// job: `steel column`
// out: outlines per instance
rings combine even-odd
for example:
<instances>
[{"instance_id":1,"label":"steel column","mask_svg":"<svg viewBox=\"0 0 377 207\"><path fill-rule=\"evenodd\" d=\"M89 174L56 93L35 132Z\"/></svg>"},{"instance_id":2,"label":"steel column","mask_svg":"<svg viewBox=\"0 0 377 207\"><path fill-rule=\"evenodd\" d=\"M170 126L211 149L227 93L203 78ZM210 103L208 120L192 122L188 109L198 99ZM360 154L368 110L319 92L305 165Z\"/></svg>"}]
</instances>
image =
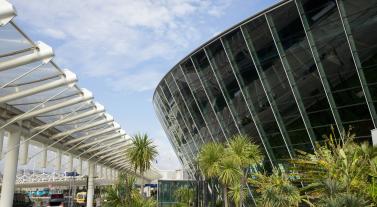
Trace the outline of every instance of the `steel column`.
<instances>
[{"instance_id":1,"label":"steel column","mask_svg":"<svg viewBox=\"0 0 377 207\"><path fill-rule=\"evenodd\" d=\"M83 163L81 158L79 158L78 161L79 162L78 165L78 171L77 169L78 174L82 175L83 171L82 168L83 170Z\"/></svg>"},{"instance_id":2,"label":"steel column","mask_svg":"<svg viewBox=\"0 0 377 207\"><path fill-rule=\"evenodd\" d=\"M206 118L203 114L202 110L195 96L194 95L193 91L184 72L180 64L179 67L179 68L186 82L191 94L196 105L198 109L200 114L202 117L208 131L211 137L212 141L216 141L215 140L210 129L208 124L206 120ZM181 95L184 100L184 97L182 93ZM178 88L179 88L177 83L176 83ZM186 103L186 107L188 106ZM173 73L172 76L174 77Z\"/></svg>"},{"instance_id":3,"label":"steel column","mask_svg":"<svg viewBox=\"0 0 377 207\"><path fill-rule=\"evenodd\" d=\"M204 143L204 140L200 132L200 129L198 127L192 114L190 111L185 99L185 98L182 94L177 82L176 81L175 77L174 76L172 72L171 75L172 79L176 86L178 92L180 96L183 101L184 105L186 109L189 113L189 115L195 126L198 131L198 133L201 139L202 143ZM178 68L174 69L176 70L180 69Z\"/></svg>"},{"instance_id":4,"label":"steel column","mask_svg":"<svg viewBox=\"0 0 377 207\"><path fill-rule=\"evenodd\" d=\"M213 112L216 119L223 134L225 139L228 141L227 138L225 131L223 128L223 127L217 115L217 114L214 109L211 101L208 94L204 84L200 76L195 63L192 58L191 56L190 59L190 60L192 64L196 74L197 74L199 81L203 89L204 93L205 93L209 104ZM217 139L216 141L218 141Z\"/></svg>"},{"instance_id":5,"label":"steel column","mask_svg":"<svg viewBox=\"0 0 377 207\"><path fill-rule=\"evenodd\" d=\"M184 136L183 129L181 127L179 122L178 121L177 117L175 115L173 111L172 115L174 120L173 120L174 122L173 123L177 124L178 128L181 133L179 133L181 137L182 137L186 139L185 134ZM190 159L191 164L193 163L193 159L195 156L190 146L186 140L187 149L188 148L191 153L191 157L189 157ZM166 102L168 103L168 101L166 95L164 93L162 88L160 87L162 94L164 97ZM179 113L180 113L182 117L182 115L177 107ZM172 108L170 108L170 111L172 111ZM192 140L191 133L190 135L190 136ZM195 143L194 143L196 148L197 148ZM171 116L167 113L169 116L169 117ZM167 109L166 112L168 112ZM175 102L174 98L173 99Z\"/></svg>"},{"instance_id":6,"label":"steel column","mask_svg":"<svg viewBox=\"0 0 377 207\"><path fill-rule=\"evenodd\" d=\"M310 27L303 8L302 4L300 0L294 0L296 6L299 13L300 19L304 29L309 46L320 77L326 96L338 130L342 140L344 139L343 134L344 128L338 111L336 107L335 101L331 91L330 85L326 77L326 75L322 64L320 58Z\"/></svg>"},{"instance_id":7,"label":"steel column","mask_svg":"<svg viewBox=\"0 0 377 207\"><path fill-rule=\"evenodd\" d=\"M20 159L20 163L18 164L22 165L26 165L28 162L29 149L30 141L28 140L27 141L23 141L20 146L21 146L21 151L22 153ZM24 137L23 140L26 140L27 138Z\"/></svg>"},{"instance_id":8,"label":"steel column","mask_svg":"<svg viewBox=\"0 0 377 207\"><path fill-rule=\"evenodd\" d=\"M61 170L62 166L62 151L59 149L57 153L57 159L56 166L57 164L56 168L59 173L62 169Z\"/></svg>"},{"instance_id":9,"label":"steel column","mask_svg":"<svg viewBox=\"0 0 377 207\"><path fill-rule=\"evenodd\" d=\"M283 121L276 104L273 96L272 95L272 91L269 84L266 76L260 63L253 45L247 31L245 31L243 27L241 27L241 31L249 52L257 73L261 82L264 91L271 108L273 114L277 123L278 127L280 131L290 157L291 159L296 154L292 148L292 144L291 142Z\"/></svg>"},{"instance_id":10,"label":"steel column","mask_svg":"<svg viewBox=\"0 0 377 207\"><path fill-rule=\"evenodd\" d=\"M316 138L308 116L304 105L298 88L296 82L294 78L293 72L288 61L283 47L278 33L275 26L274 22L271 16L266 14L265 13L265 18L273 39L276 48L289 84L296 103L302 119L308 134L311 143L314 150L316 145L315 142L316 142Z\"/></svg>"},{"instance_id":11,"label":"steel column","mask_svg":"<svg viewBox=\"0 0 377 207\"><path fill-rule=\"evenodd\" d=\"M355 41L352 34L352 30L349 23L344 5L343 0L336 0L337 5L341 20L344 30L351 53L353 61L355 65L356 69L366 101L372 120L375 129L376 128L377 128L376 124L377 120L377 115L376 111L370 91L367 84L361 61L358 54L356 46Z\"/></svg>"},{"instance_id":12,"label":"steel column","mask_svg":"<svg viewBox=\"0 0 377 207\"><path fill-rule=\"evenodd\" d=\"M5 129L0 129L0 160L2 159L3 155L2 156L3 150L3 146L5 134Z\"/></svg>"},{"instance_id":13,"label":"steel column","mask_svg":"<svg viewBox=\"0 0 377 207\"><path fill-rule=\"evenodd\" d=\"M240 129L233 113L234 107L231 107L229 103L229 101L224 91L223 86L219 80L218 76L216 72L218 69L216 64L213 60L212 62L211 59L208 54L209 53L213 56L212 55L211 53L212 52L208 52L206 48L204 47L203 49L206 57L208 61L213 75L214 75L216 82L217 83L223 97L228 108L232 119L234 123L236 128L237 128L238 134L241 134L241 130Z\"/></svg>"},{"instance_id":14,"label":"steel column","mask_svg":"<svg viewBox=\"0 0 377 207\"><path fill-rule=\"evenodd\" d=\"M94 195L94 180L95 172L94 174L95 168L94 162L88 161L89 169L88 181L87 198L87 202L86 206L89 207L93 207Z\"/></svg>"},{"instance_id":15,"label":"steel column","mask_svg":"<svg viewBox=\"0 0 377 207\"><path fill-rule=\"evenodd\" d=\"M166 81L166 79L164 79L166 86L170 93L174 102L175 102L175 106L179 114L181 114L182 119L185 126L189 133L189 137L191 137L192 143L193 143L195 148L196 148L196 152L200 151L199 150L199 147L197 145L196 140L194 140L193 135L191 133L190 129L188 128L188 124L186 122L184 118L184 114L182 113L174 96ZM167 100L166 94L163 91L161 87L160 87L163 94L166 100ZM178 119L176 118L178 125ZM193 155L194 156L195 156L194 152ZM181 128L182 130L182 127ZM183 133L183 130L182 131ZM190 148L190 145L189 146Z\"/></svg>"},{"instance_id":16,"label":"steel column","mask_svg":"<svg viewBox=\"0 0 377 207\"><path fill-rule=\"evenodd\" d=\"M251 116L255 125L268 158L272 166L274 166L274 163L276 159L273 153L265 132L263 128L260 120L255 109L254 105L247 100L249 99L251 100L248 93L244 91L245 84L244 84L242 79L239 75L239 70L238 66L234 63L234 56L229 48L229 47L226 41L225 40L224 42L222 38L220 39L229 62L231 66L231 68L241 92L241 94L245 102Z\"/></svg>"},{"instance_id":17,"label":"steel column","mask_svg":"<svg viewBox=\"0 0 377 207\"><path fill-rule=\"evenodd\" d=\"M5 165L3 177L1 196L0 205L2 207L12 207L13 203L14 192L16 180L19 151L19 147L21 135L20 130L16 130L18 131L12 131L8 140L8 149L12 149L6 154L5 159Z\"/></svg>"},{"instance_id":18,"label":"steel column","mask_svg":"<svg viewBox=\"0 0 377 207\"><path fill-rule=\"evenodd\" d=\"M163 120L163 122L162 122L166 129L165 130L171 137L171 141L176 142L171 146L177 146L177 149L178 153L176 152L178 156L182 159L186 161L186 163L183 163L183 166L188 165L190 161L186 156L190 156L189 155L186 150L186 148L182 147L178 144L176 139L177 137L177 133L175 128L172 129L176 132L175 133L174 135L174 132L169 130L169 128L171 128L166 122L166 121L163 117L165 116L161 115L161 120ZM161 110L156 110L156 112L164 111L166 115L168 114L164 106L160 105L157 101L156 106ZM157 92L156 97L162 102L160 95ZM189 171L193 177L193 173L191 167ZM186 151L184 153L180 152L180 150ZM173 134L171 134L172 132Z\"/></svg>"},{"instance_id":19,"label":"steel column","mask_svg":"<svg viewBox=\"0 0 377 207\"><path fill-rule=\"evenodd\" d=\"M41 168L46 168L47 166L47 151L48 147L47 145L43 144L42 148L43 152L42 153Z\"/></svg>"}]
</instances>

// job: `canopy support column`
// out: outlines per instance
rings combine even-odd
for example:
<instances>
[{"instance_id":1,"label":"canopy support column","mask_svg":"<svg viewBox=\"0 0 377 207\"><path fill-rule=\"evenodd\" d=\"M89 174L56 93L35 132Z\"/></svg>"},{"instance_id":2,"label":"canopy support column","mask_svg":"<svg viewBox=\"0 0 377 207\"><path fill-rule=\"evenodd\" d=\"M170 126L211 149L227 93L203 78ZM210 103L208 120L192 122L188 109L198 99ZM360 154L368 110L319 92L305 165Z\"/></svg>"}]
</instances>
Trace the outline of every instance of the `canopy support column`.
<instances>
[{"instance_id":1,"label":"canopy support column","mask_svg":"<svg viewBox=\"0 0 377 207\"><path fill-rule=\"evenodd\" d=\"M71 153L69 156L69 163L68 168L68 172L72 172L73 170L73 156Z\"/></svg>"},{"instance_id":2,"label":"canopy support column","mask_svg":"<svg viewBox=\"0 0 377 207\"><path fill-rule=\"evenodd\" d=\"M99 165L100 169L100 175L99 175L102 179L103 177L103 165Z\"/></svg>"},{"instance_id":3,"label":"canopy support column","mask_svg":"<svg viewBox=\"0 0 377 207\"><path fill-rule=\"evenodd\" d=\"M89 175L88 182L87 199L87 207L93 207L94 193L94 176L95 166L94 162L90 161L89 164Z\"/></svg>"},{"instance_id":4,"label":"canopy support column","mask_svg":"<svg viewBox=\"0 0 377 207\"><path fill-rule=\"evenodd\" d=\"M78 170L78 174L82 175L82 169L83 163L81 157L79 160Z\"/></svg>"},{"instance_id":5,"label":"canopy support column","mask_svg":"<svg viewBox=\"0 0 377 207\"><path fill-rule=\"evenodd\" d=\"M57 161L56 166L57 164L56 168L59 173L61 171L62 157L62 151L60 150L58 150L57 155Z\"/></svg>"},{"instance_id":6,"label":"canopy support column","mask_svg":"<svg viewBox=\"0 0 377 207\"><path fill-rule=\"evenodd\" d=\"M43 147L42 157L41 164L41 168L46 168L47 166L47 145L44 144Z\"/></svg>"},{"instance_id":7,"label":"canopy support column","mask_svg":"<svg viewBox=\"0 0 377 207\"><path fill-rule=\"evenodd\" d=\"M3 144L4 139L5 135L5 130L4 129L0 129L0 161L2 158Z\"/></svg>"},{"instance_id":8,"label":"canopy support column","mask_svg":"<svg viewBox=\"0 0 377 207\"><path fill-rule=\"evenodd\" d=\"M28 138L24 137L23 140L26 140L27 140L27 141L26 141L21 144L22 150L22 152L20 160L20 165L26 165L28 163L28 159L30 140L28 140L26 139Z\"/></svg>"},{"instance_id":9,"label":"canopy support column","mask_svg":"<svg viewBox=\"0 0 377 207\"><path fill-rule=\"evenodd\" d=\"M4 173L3 177L2 188L0 204L1 207L12 207L13 203L14 192L16 179L18 161L19 153L19 147L21 135L19 130L15 131L12 131L8 142L8 149L10 149L10 151L6 154L5 159L5 164Z\"/></svg>"}]
</instances>

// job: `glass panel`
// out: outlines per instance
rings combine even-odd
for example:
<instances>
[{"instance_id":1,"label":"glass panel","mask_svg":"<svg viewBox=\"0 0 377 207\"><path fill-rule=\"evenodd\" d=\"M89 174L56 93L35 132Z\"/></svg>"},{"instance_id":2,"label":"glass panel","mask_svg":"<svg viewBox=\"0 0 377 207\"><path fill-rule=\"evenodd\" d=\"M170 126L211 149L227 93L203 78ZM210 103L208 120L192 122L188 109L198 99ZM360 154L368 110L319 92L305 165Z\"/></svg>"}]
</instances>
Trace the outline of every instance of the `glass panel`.
<instances>
[{"instance_id":1,"label":"glass panel","mask_svg":"<svg viewBox=\"0 0 377 207\"><path fill-rule=\"evenodd\" d=\"M161 88L158 88L155 96L158 104L159 104L161 109L163 110L161 114L164 114L164 118L166 121L167 126L167 130L174 136L173 138L178 146L177 147L179 153L184 153L187 158L189 158L186 160L190 163L193 156L193 155L190 148L188 148L186 137L183 134L178 122L175 117L174 114L168 106L166 100L166 99L161 97L162 92Z\"/></svg>"},{"instance_id":2,"label":"glass panel","mask_svg":"<svg viewBox=\"0 0 377 207\"><path fill-rule=\"evenodd\" d=\"M377 2L372 0L358 0L357 2L349 0L342 0L345 8L346 17L351 28L353 38L356 46L357 54L353 54L359 56L366 79L368 85L371 93L372 98L376 99L377 95L377 91L374 85L377 81L377 36L372 34L377 34ZM375 107L377 107L377 103L374 102Z\"/></svg>"},{"instance_id":3,"label":"glass panel","mask_svg":"<svg viewBox=\"0 0 377 207\"><path fill-rule=\"evenodd\" d=\"M360 83L347 41L336 4L333 0L319 0L315 1L303 0L303 5L306 16L309 22L311 31L317 47L319 55L334 97L335 102L344 125L349 119L354 121L352 125L358 132L357 136L361 137L366 136L370 136L370 130L373 126L371 121L365 121L371 119L361 87ZM358 105L358 111L352 111L353 105ZM363 122L358 122L359 120Z\"/></svg>"},{"instance_id":4,"label":"glass panel","mask_svg":"<svg viewBox=\"0 0 377 207\"><path fill-rule=\"evenodd\" d=\"M257 138L258 136L256 128L246 104L230 64L228 61L227 56L223 47L219 39L208 47L208 53L210 60L215 72L215 75L219 81L221 87L226 99L230 109L234 116L237 122L237 125L240 129L242 133L251 135L254 139L252 140L260 143L260 140Z\"/></svg>"},{"instance_id":5,"label":"glass panel","mask_svg":"<svg viewBox=\"0 0 377 207\"><path fill-rule=\"evenodd\" d=\"M316 130L316 126L322 126L327 125L330 131L330 126L335 124L322 84L312 56L298 12L295 3L291 2L285 6L277 9L270 13L274 22L281 44L282 45L288 62L291 69L304 106L307 112L317 140L322 140L323 130Z\"/></svg>"},{"instance_id":6,"label":"glass panel","mask_svg":"<svg viewBox=\"0 0 377 207\"><path fill-rule=\"evenodd\" d=\"M208 127L214 138L215 139L224 142L226 141L224 135L222 131L222 127L220 126L215 114L214 113L211 107L205 92L202 86L198 76L191 61L189 60L182 64L182 69L185 76L192 91L194 98L196 99L205 120L208 125Z\"/></svg>"},{"instance_id":7,"label":"glass panel","mask_svg":"<svg viewBox=\"0 0 377 207\"><path fill-rule=\"evenodd\" d=\"M174 101L172 106L173 110L175 107L177 111L176 117L179 123L181 123L181 127L186 138L190 144L189 144L193 152L194 156L196 156L196 154L202 143L202 141L197 129L196 128L191 118L189 113L186 108L182 99L181 99L175 83L171 74L168 74L165 78L166 84L162 83L161 86L163 87L166 85L169 90L169 92L172 97Z\"/></svg>"},{"instance_id":8,"label":"glass panel","mask_svg":"<svg viewBox=\"0 0 377 207\"><path fill-rule=\"evenodd\" d=\"M271 147L282 147L276 150L278 148L271 148L276 158L279 159L288 157L288 153L284 143L267 98L260 81L255 67L253 63L241 31L238 29L228 35L224 39L229 45L229 49L234 59L235 71L238 78L243 91L247 100L248 104L254 108L257 117L260 121L261 125L264 130L266 135L266 139L268 140Z\"/></svg>"},{"instance_id":9,"label":"glass panel","mask_svg":"<svg viewBox=\"0 0 377 207\"><path fill-rule=\"evenodd\" d=\"M209 142L212 140L211 135L209 132L206 124L194 98L184 76L183 75L182 70L179 68L173 71L174 78L178 86L179 91L182 96L181 98L184 98L184 100L188 108L188 112L191 113L192 117L193 118L197 128L199 129L199 133L201 134L204 141L205 142Z\"/></svg>"},{"instance_id":10,"label":"glass panel","mask_svg":"<svg viewBox=\"0 0 377 207\"><path fill-rule=\"evenodd\" d=\"M226 134L228 139L234 135L239 133L231 116L229 108L227 106L225 99L222 94L219 86L216 80L204 51L201 51L193 56L193 60L196 67L198 71L200 79L204 85L206 91L216 114L219 119L220 123Z\"/></svg>"},{"instance_id":11,"label":"glass panel","mask_svg":"<svg viewBox=\"0 0 377 207\"><path fill-rule=\"evenodd\" d=\"M195 197L195 195L197 195L196 191L198 186L196 181L179 181L163 180L159 180L158 183L158 189L159 187L158 194L158 206L161 207L171 207L176 206L181 204L177 199L175 195L175 192L181 188L189 189L193 191L192 192L193 197ZM194 203L194 198L193 199L192 197L192 199Z\"/></svg>"},{"instance_id":12,"label":"glass panel","mask_svg":"<svg viewBox=\"0 0 377 207\"><path fill-rule=\"evenodd\" d=\"M305 130L305 126L302 120L294 98L281 62L269 29L264 16L261 17L246 25L247 30L252 42L263 71L259 71L264 73L267 78L264 84L269 84L271 91L271 95L275 102L278 109L275 113L279 113L283 119L282 121L284 124L292 144L298 147L305 146L307 145L297 145L303 143L310 143L310 141L307 133L301 133ZM313 147L302 149L303 150L311 150Z\"/></svg>"}]
</instances>

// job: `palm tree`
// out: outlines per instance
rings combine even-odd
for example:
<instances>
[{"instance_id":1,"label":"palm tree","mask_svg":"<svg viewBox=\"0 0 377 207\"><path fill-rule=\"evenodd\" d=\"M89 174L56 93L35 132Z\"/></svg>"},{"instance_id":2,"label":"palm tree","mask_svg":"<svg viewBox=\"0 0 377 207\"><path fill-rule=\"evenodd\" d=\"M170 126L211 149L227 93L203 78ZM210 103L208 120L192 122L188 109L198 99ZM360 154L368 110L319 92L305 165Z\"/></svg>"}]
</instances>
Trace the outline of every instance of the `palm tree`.
<instances>
[{"instance_id":1,"label":"palm tree","mask_svg":"<svg viewBox=\"0 0 377 207\"><path fill-rule=\"evenodd\" d=\"M224 200L224 207L228 207L228 188L236 183L240 180L242 176L242 172L240 168L240 164L237 162L236 157L228 152L229 153L225 153L224 157L220 160L219 165L219 169L218 178L220 182L223 186Z\"/></svg>"},{"instance_id":2,"label":"palm tree","mask_svg":"<svg viewBox=\"0 0 377 207\"><path fill-rule=\"evenodd\" d=\"M136 134L132 139L132 143L130 148L128 149L127 154L134 169L135 173L138 172L140 173L142 177L143 177L144 173L150 169L152 163L155 159L158 154L156 147L148 136L147 134ZM140 194L143 195L143 178L141 180L141 185Z\"/></svg>"},{"instance_id":3,"label":"palm tree","mask_svg":"<svg viewBox=\"0 0 377 207\"><path fill-rule=\"evenodd\" d=\"M255 144L251 141L252 139L245 135L234 135L231 139L226 149L227 149L228 153L232 155L234 162L238 164L242 174L239 185L240 185L239 196L233 196L233 198L238 198L235 202L237 206L242 206L244 198L244 194L241 192L244 192L244 187L247 181L246 176L247 172L248 171L244 170L252 165L260 164L263 160L263 156L259 146Z\"/></svg>"},{"instance_id":4,"label":"palm tree","mask_svg":"<svg viewBox=\"0 0 377 207\"><path fill-rule=\"evenodd\" d=\"M204 145L203 145L199 153L198 157L198 161L199 167L207 178L213 178L218 176L220 170L219 165L220 162L223 157L224 153L225 150L223 145L219 143L209 143Z\"/></svg>"},{"instance_id":5,"label":"palm tree","mask_svg":"<svg viewBox=\"0 0 377 207\"><path fill-rule=\"evenodd\" d=\"M241 206L245 197L244 188L247 182L245 169L252 165L261 163L263 159L263 155L258 145L254 144L249 137L242 135L235 135L226 146L226 149L223 144L217 143L209 143L203 146L199 154L198 160L199 166L205 176L213 181L214 178L218 178L223 187L224 203L226 207L229 205L228 200L228 194L232 197L237 206ZM229 188L232 190L228 193Z\"/></svg>"},{"instance_id":6,"label":"palm tree","mask_svg":"<svg viewBox=\"0 0 377 207\"><path fill-rule=\"evenodd\" d=\"M198 162L199 168L203 174L205 178L210 180L212 185L213 194L214 196L214 179L217 178L220 171L219 164L222 158L223 158L224 152L225 150L223 145L219 143L217 143L211 142L213 143L208 143L202 146L202 147L198 155ZM213 205L215 201L213 200L211 201L212 205ZM211 197L214 198L213 196Z\"/></svg>"},{"instance_id":7,"label":"palm tree","mask_svg":"<svg viewBox=\"0 0 377 207\"><path fill-rule=\"evenodd\" d=\"M228 195L234 202L236 206L237 207L241 207L242 203L242 200L246 197L247 193L247 190L237 183L236 184L230 187L229 190Z\"/></svg>"}]
</instances>

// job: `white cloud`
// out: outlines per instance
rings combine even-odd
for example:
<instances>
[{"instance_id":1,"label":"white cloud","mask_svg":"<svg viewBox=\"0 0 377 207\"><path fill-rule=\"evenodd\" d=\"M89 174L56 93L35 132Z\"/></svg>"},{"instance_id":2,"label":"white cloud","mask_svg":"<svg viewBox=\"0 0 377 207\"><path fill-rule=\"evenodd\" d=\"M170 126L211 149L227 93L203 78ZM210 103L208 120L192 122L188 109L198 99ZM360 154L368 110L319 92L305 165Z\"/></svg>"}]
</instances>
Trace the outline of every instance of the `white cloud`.
<instances>
[{"instance_id":1,"label":"white cloud","mask_svg":"<svg viewBox=\"0 0 377 207\"><path fill-rule=\"evenodd\" d=\"M56 60L62 68L67 67L74 71L79 71L89 76L99 77L106 81L106 86L113 90L131 93L143 92L153 90L167 70L194 47L203 41L203 35L212 32L211 26L205 25L205 19L211 16L220 17L229 5L231 0L221 0L217 1L203 0L111 0L104 1L98 0L83 1L71 0L58 1L44 0L27 1L21 0L11 0L17 8L19 14L16 20L28 26L28 34L33 34L39 37L45 37L54 48L56 53ZM162 169L172 169L179 168L180 164L164 132L161 130L156 132L156 143L160 153L157 166Z\"/></svg>"},{"instance_id":2,"label":"white cloud","mask_svg":"<svg viewBox=\"0 0 377 207\"><path fill-rule=\"evenodd\" d=\"M57 39L64 39L66 38L66 34L60 30L50 29L52 28L47 28L42 31L41 32L46 34L51 37Z\"/></svg>"},{"instance_id":3,"label":"white cloud","mask_svg":"<svg viewBox=\"0 0 377 207\"><path fill-rule=\"evenodd\" d=\"M119 78L115 79L111 79L109 80L110 84L114 90L119 91L128 91L123 89L127 89L130 91L141 92L155 89L158 83L161 79L163 75L164 74L151 70L146 70L144 71L140 71L133 74L130 74L124 75Z\"/></svg>"},{"instance_id":4,"label":"white cloud","mask_svg":"<svg viewBox=\"0 0 377 207\"><path fill-rule=\"evenodd\" d=\"M177 60L183 57L179 55L190 47L192 42L200 41L201 32L195 19L202 16L211 15L219 16L225 8L229 6L229 0L215 1L187 0L166 0L162 1L140 0L114 0L102 1L98 0L86 1L67 0L63 1L37 0L32 3L20 0L14 0L14 4L18 9L20 15L16 18L29 23L36 33L41 33L53 39L60 40L59 45L55 46L58 61L66 66L75 67L71 70L79 70L88 75L97 77L102 76L115 78L118 80L139 77L124 71L137 70L140 77L144 71L147 78L156 75L145 70L139 71L145 61L157 60L162 61ZM140 91L140 89L126 83L124 90L133 90ZM119 77L123 74L127 77ZM164 70L168 69L166 65Z\"/></svg>"}]
</instances>

